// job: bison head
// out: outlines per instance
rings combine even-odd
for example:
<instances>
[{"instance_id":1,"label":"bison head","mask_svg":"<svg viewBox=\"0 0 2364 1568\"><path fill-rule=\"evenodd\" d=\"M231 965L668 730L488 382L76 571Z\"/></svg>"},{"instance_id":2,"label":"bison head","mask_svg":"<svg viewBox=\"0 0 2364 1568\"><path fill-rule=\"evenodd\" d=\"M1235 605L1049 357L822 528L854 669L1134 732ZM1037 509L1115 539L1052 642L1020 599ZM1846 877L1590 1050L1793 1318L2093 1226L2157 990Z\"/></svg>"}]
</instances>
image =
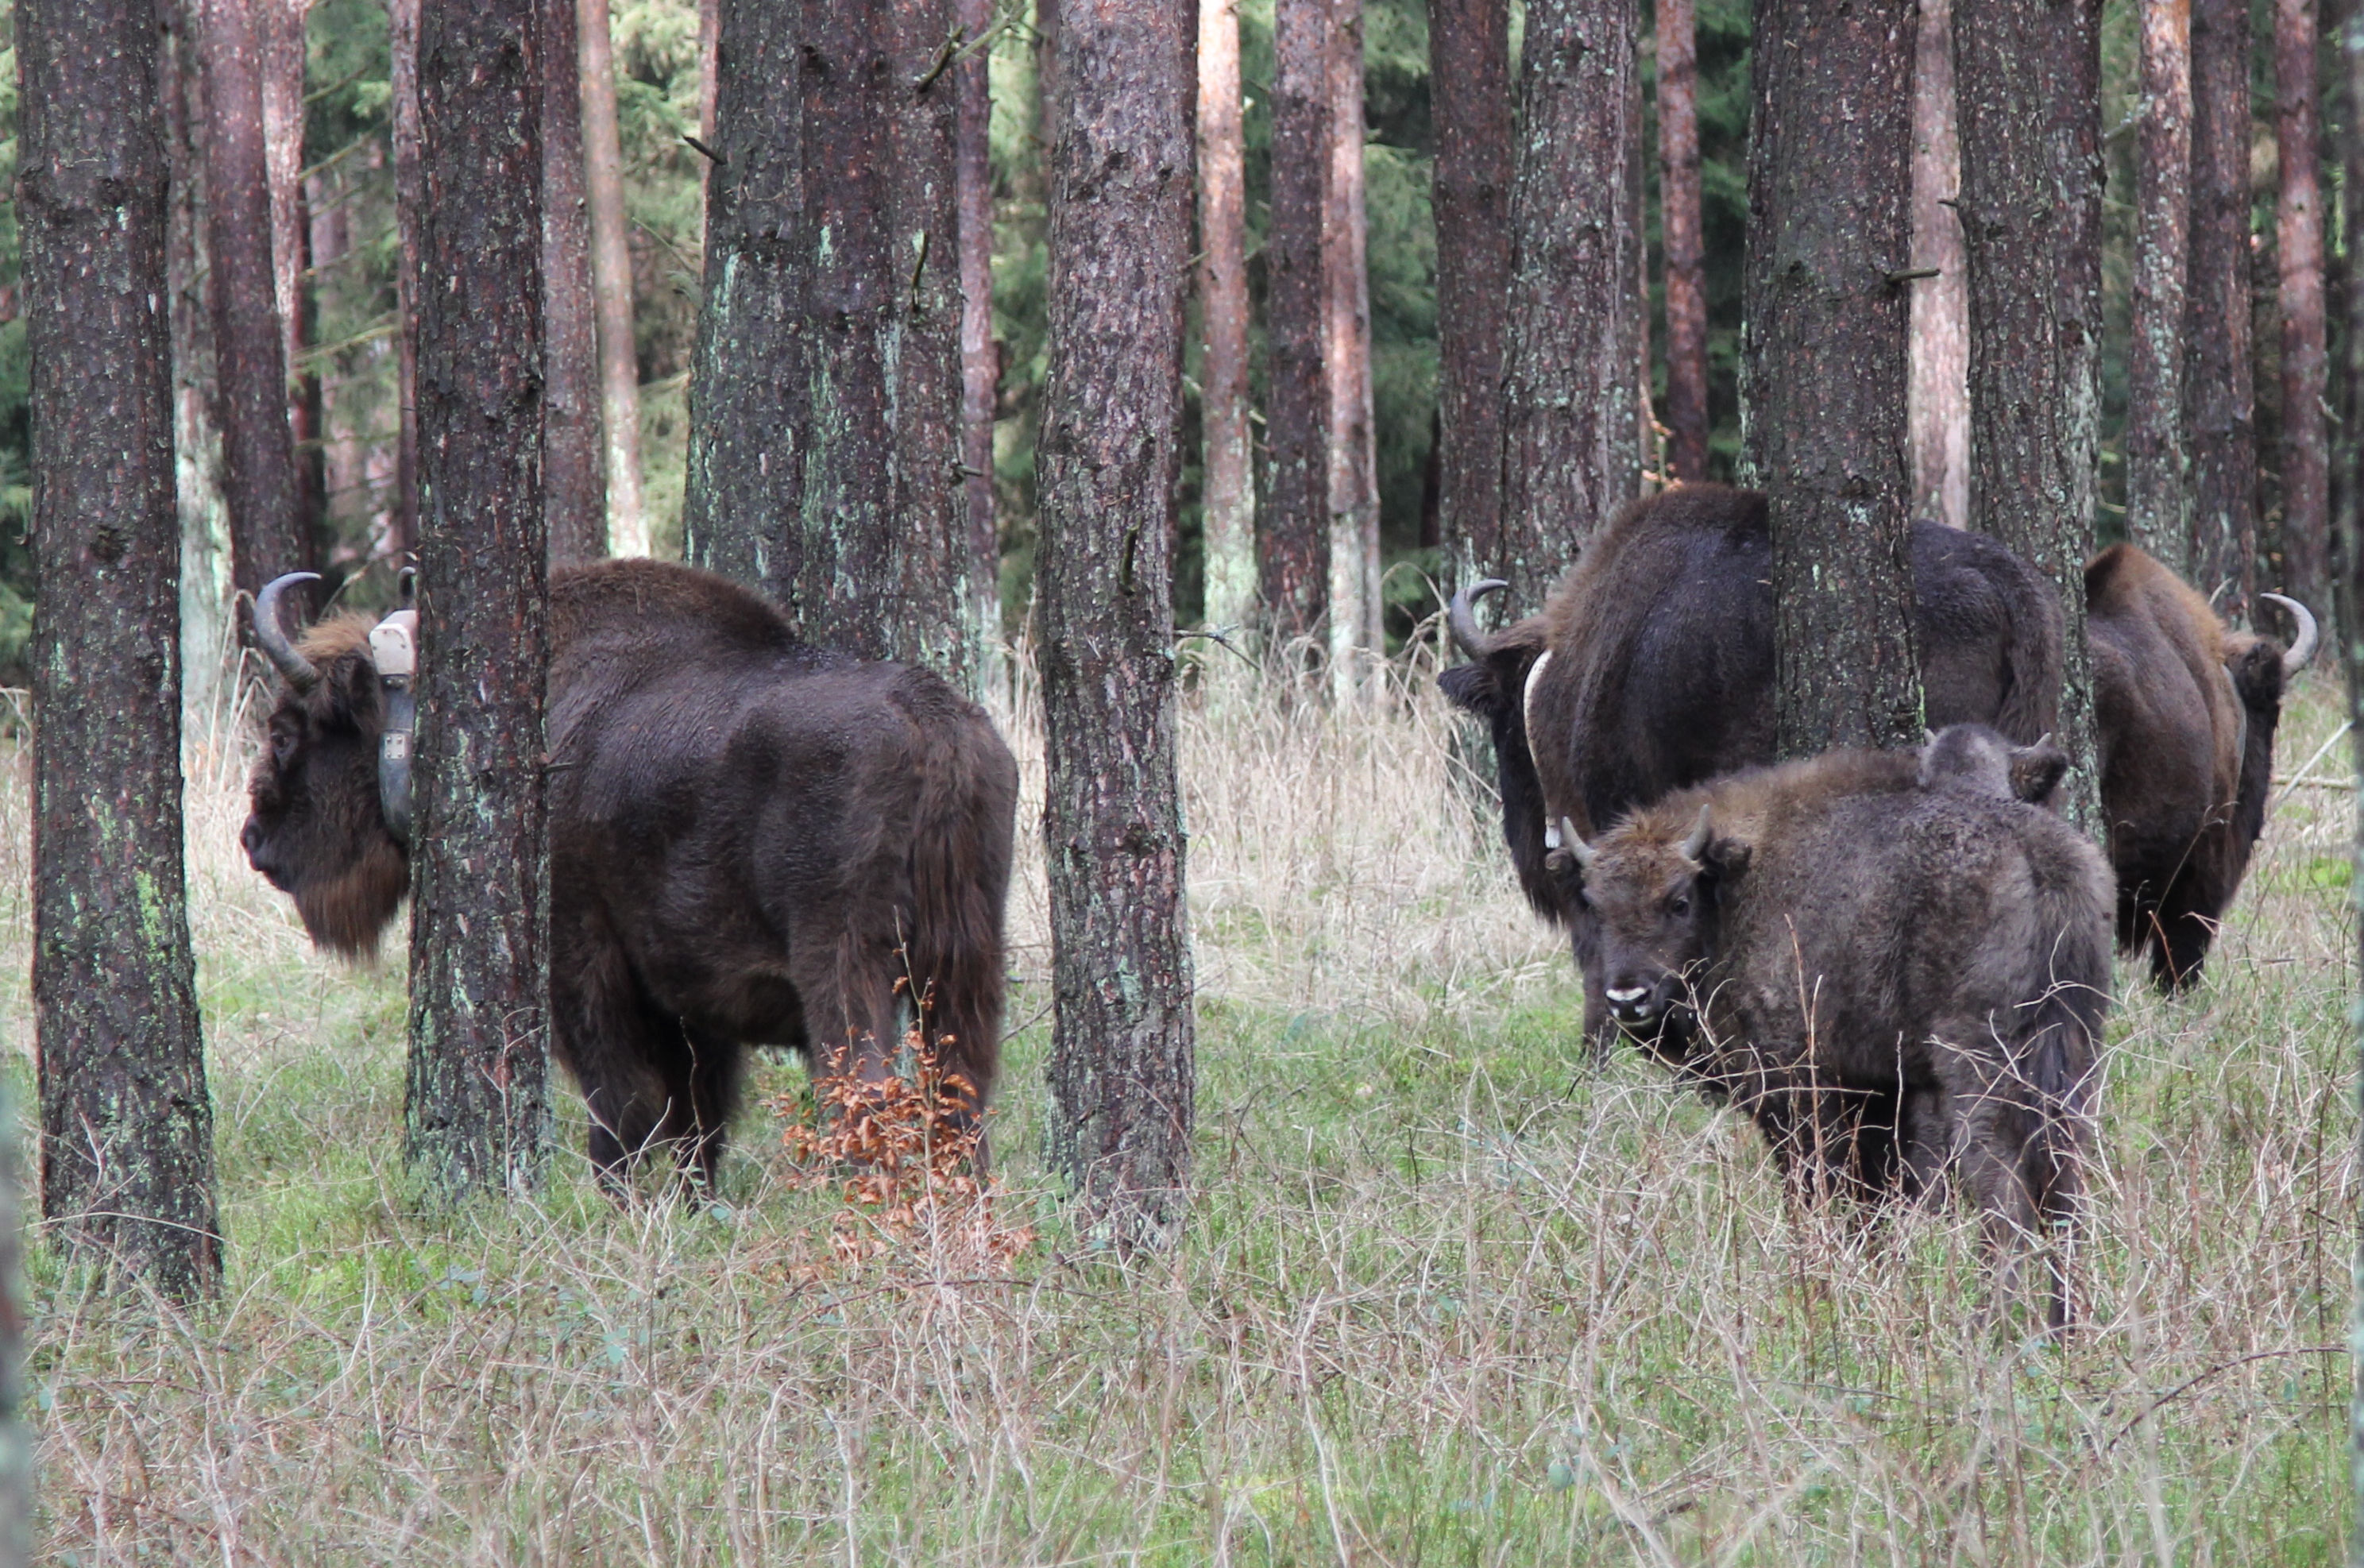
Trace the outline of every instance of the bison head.
<instances>
[{"instance_id":1,"label":"bison head","mask_svg":"<svg viewBox=\"0 0 2364 1568\"><path fill-rule=\"evenodd\" d=\"M251 811L240 840L252 867L292 898L313 941L340 953L358 956L373 951L407 887L407 850L387 819L380 795L380 751L386 726L385 698L371 647L372 623L359 616L340 615L320 622L292 643L279 624L281 596L287 585L310 574L294 574L268 585L254 607L257 639L282 676L250 786Z\"/></svg>"},{"instance_id":2,"label":"bison head","mask_svg":"<svg viewBox=\"0 0 2364 1568\"><path fill-rule=\"evenodd\" d=\"M1711 807L1703 805L1686 833L1666 814L1655 811L1621 823L1596 844L1586 843L1570 819L1562 818L1554 868L1575 882L1573 894L1593 916L1603 996L1616 1023L1628 1034L1665 1051L1664 1030L1689 1015L1694 983L1715 955L1722 907L1733 885L1747 868L1750 852L1745 844L1716 837Z\"/></svg>"},{"instance_id":3,"label":"bison head","mask_svg":"<svg viewBox=\"0 0 2364 1568\"><path fill-rule=\"evenodd\" d=\"M2066 753L2045 740L2026 747L2016 746L2002 733L1983 724L1962 723L1931 734L1919 757L1918 782L1924 789L1946 789L2042 806L2052 805L2054 794L2069 765Z\"/></svg>"},{"instance_id":4,"label":"bison head","mask_svg":"<svg viewBox=\"0 0 2364 1568\"><path fill-rule=\"evenodd\" d=\"M1447 607L1447 629L1470 662L1442 671L1438 685L1451 703L1487 723L1495 756L1503 834L1523 892L1537 913L1565 924L1568 915L1544 866L1545 851L1551 847L1544 794L1530 748L1525 708L1533 678L1547 662L1543 617L1532 615L1489 637L1478 630L1474 613L1476 600L1509 585L1500 579L1486 579L1457 590Z\"/></svg>"}]
</instances>

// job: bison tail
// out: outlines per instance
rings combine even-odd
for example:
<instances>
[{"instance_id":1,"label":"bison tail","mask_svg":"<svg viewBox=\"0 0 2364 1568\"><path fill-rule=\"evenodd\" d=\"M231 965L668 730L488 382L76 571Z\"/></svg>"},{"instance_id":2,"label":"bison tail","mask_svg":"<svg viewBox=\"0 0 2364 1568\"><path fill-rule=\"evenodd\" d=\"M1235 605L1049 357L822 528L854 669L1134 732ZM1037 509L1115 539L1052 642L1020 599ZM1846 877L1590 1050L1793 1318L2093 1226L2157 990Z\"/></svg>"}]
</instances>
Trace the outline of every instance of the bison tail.
<instances>
[{"instance_id":1,"label":"bison tail","mask_svg":"<svg viewBox=\"0 0 2364 1568\"><path fill-rule=\"evenodd\" d=\"M941 1065L965 1079L980 1107L989 1095L998 1067L1005 992L1004 914L1010 873L1018 782L1015 760L984 715L972 708L959 717L924 725L923 764L909 854L910 901L904 943L910 981L924 1007L924 1029L934 1042L949 1040Z\"/></svg>"}]
</instances>

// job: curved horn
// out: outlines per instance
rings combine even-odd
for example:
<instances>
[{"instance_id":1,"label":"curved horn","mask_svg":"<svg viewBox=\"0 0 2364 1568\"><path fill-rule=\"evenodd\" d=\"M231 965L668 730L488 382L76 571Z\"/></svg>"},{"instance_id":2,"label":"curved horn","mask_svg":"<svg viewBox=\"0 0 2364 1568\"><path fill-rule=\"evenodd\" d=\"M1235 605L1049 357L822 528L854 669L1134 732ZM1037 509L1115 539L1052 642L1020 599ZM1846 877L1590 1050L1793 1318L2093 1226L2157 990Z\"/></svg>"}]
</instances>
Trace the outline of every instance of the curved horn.
<instances>
[{"instance_id":1,"label":"curved horn","mask_svg":"<svg viewBox=\"0 0 2364 1568\"><path fill-rule=\"evenodd\" d=\"M1560 822L1561 842L1580 871L1589 871L1599 852L1585 841L1577 829L1571 818L1564 816Z\"/></svg>"},{"instance_id":2,"label":"curved horn","mask_svg":"<svg viewBox=\"0 0 2364 1568\"><path fill-rule=\"evenodd\" d=\"M1472 606L1477 599L1509 586L1505 580L1488 578L1462 587L1454 594L1448 606L1447 625L1454 640L1466 656L1473 660L1484 659L1491 651L1491 640L1479 631L1475 622Z\"/></svg>"},{"instance_id":3,"label":"curved horn","mask_svg":"<svg viewBox=\"0 0 2364 1568\"><path fill-rule=\"evenodd\" d=\"M318 573L301 572L280 575L266 585L255 601L253 618L256 641L287 682L298 694L310 692L319 680L319 671L292 645L281 626L280 603L284 592L294 584L320 581Z\"/></svg>"},{"instance_id":4,"label":"curved horn","mask_svg":"<svg viewBox=\"0 0 2364 1568\"><path fill-rule=\"evenodd\" d=\"M1711 841L1712 831L1711 806L1703 804L1691 831L1679 847L1679 851L1684 859L1696 863L1700 862Z\"/></svg>"},{"instance_id":5,"label":"curved horn","mask_svg":"<svg viewBox=\"0 0 2364 1568\"><path fill-rule=\"evenodd\" d=\"M2282 664L2285 677L2294 675L2312 661L2319 643L2319 628L2313 614L2299 601L2278 594L2265 593L2258 595L2260 599L2280 605L2292 618L2296 630L2295 638L2283 656Z\"/></svg>"}]
</instances>

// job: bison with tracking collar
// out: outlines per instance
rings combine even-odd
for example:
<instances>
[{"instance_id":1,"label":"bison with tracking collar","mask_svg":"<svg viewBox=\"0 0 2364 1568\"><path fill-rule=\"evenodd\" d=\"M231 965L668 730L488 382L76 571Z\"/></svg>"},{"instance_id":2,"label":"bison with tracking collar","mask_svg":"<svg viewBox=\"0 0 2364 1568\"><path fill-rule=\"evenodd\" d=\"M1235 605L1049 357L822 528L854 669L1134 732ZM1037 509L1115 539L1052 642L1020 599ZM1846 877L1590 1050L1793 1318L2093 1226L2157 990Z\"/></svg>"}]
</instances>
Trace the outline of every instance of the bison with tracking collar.
<instances>
[{"instance_id":1,"label":"bison with tracking collar","mask_svg":"<svg viewBox=\"0 0 2364 1568\"><path fill-rule=\"evenodd\" d=\"M930 1032L950 1038L944 1064L973 1085L978 1109L994 1083L1004 996L1003 924L1018 784L1014 759L982 711L925 669L855 660L803 645L769 604L723 578L669 563L622 560L552 574L547 716L552 1051L582 1087L591 1113L590 1158L611 1184L647 1148L669 1144L685 1168L711 1182L751 1044L797 1048L815 1071L883 1076L900 1039L901 985L929 1001ZM276 619L284 577L257 604L257 635L282 675L242 840L253 867L292 896L314 941L347 955L372 950L407 889L408 830L407 627L336 616L291 641Z\"/></svg>"},{"instance_id":2,"label":"bison with tracking collar","mask_svg":"<svg viewBox=\"0 0 2364 1568\"><path fill-rule=\"evenodd\" d=\"M1808 762L1747 772L1667 796L1589 841L1565 819L1552 873L1591 914L1605 995L1616 1023L1699 1086L1755 1119L1788 1176L1812 1196L1922 1195L1955 1171L1979 1210L2002 1301L2022 1294L2021 1264L2051 1243L2065 1248L2077 1219L2093 1063L2110 996L2112 877L2097 849L2050 812L1983 789L1919 782L1925 753L1838 752ZM2052 1254L2044 1295L2052 1324L2067 1320L2066 1252Z\"/></svg>"}]
</instances>

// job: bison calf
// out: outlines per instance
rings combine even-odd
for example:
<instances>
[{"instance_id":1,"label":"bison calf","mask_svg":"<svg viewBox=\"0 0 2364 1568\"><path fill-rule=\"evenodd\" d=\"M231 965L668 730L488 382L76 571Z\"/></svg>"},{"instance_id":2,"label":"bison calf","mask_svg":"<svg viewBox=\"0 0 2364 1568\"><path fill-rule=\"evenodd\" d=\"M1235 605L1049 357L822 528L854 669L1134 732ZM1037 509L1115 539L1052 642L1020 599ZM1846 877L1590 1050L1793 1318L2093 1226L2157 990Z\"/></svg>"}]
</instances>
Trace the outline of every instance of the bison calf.
<instances>
[{"instance_id":1,"label":"bison calf","mask_svg":"<svg viewBox=\"0 0 2364 1568\"><path fill-rule=\"evenodd\" d=\"M1982 1216L2001 1302L2021 1295L2021 1262L2049 1241L2064 1249L2077 1217L2091 1071L2110 994L2112 873L2095 848L2048 811L1969 787L1915 787L1920 754L1845 752L1749 773L1673 794L1589 843L1564 821L1557 872L1593 915L1604 995L1616 1022L1705 1090L1753 1117L1788 1175L1812 1195L1919 1195L1957 1169ZM2066 1252L2052 1251L2045 1296L2050 1322L2067 1321Z\"/></svg>"},{"instance_id":2,"label":"bison calf","mask_svg":"<svg viewBox=\"0 0 2364 1568\"><path fill-rule=\"evenodd\" d=\"M803 645L769 604L722 578L674 564L623 560L552 574L548 711L552 1051L581 1085L591 1111L590 1158L610 1184L646 1149L662 1144L710 1184L738 1095L746 1044L796 1047L813 1069L882 1077L899 1041L904 995L927 999L930 1033L949 1037L944 1065L969 1084L979 1109L995 1076L1004 992L1003 925L1018 782L1014 759L983 712L927 670L856 660ZM282 579L257 604L257 636L284 678L254 776L243 841L254 868L292 896L315 942L350 954L373 949L406 891L407 868L407 685L391 681L369 621L351 615L323 621L293 644L275 620Z\"/></svg>"}]
</instances>

